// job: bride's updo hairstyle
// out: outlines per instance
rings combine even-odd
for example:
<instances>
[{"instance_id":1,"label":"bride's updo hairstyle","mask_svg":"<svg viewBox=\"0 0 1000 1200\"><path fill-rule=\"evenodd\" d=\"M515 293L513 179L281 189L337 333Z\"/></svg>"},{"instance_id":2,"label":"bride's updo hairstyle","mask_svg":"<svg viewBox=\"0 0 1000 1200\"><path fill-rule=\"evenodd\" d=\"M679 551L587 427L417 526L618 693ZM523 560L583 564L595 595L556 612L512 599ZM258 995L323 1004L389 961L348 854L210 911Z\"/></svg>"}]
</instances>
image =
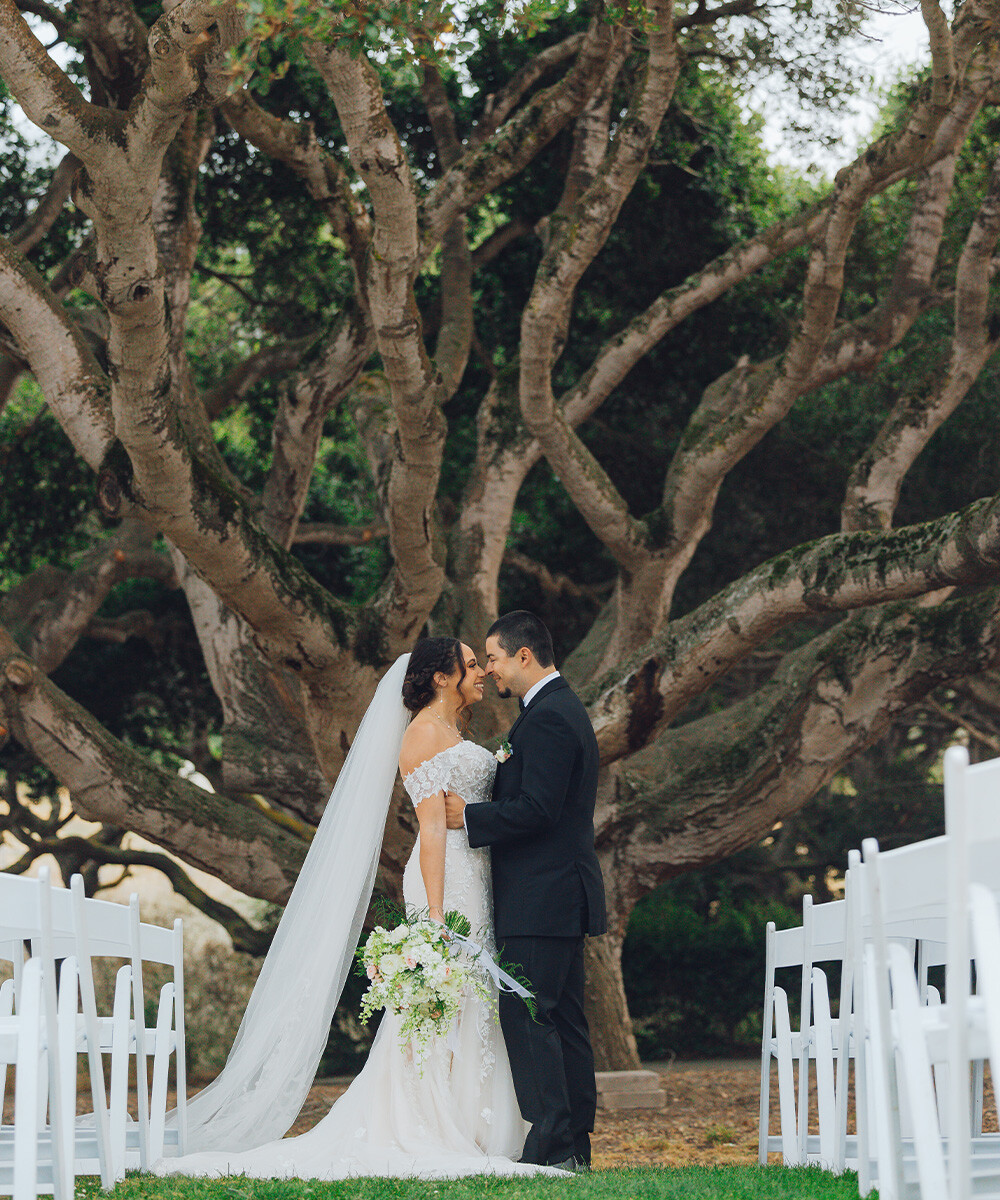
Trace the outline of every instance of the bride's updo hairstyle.
<instances>
[{"instance_id":1,"label":"bride's updo hairstyle","mask_svg":"<svg viewBox=\"0 0 1000 1200\"><path fill-rule=\"evenodd\" d=\"M402 685L402 703L414 715L434 700L437 690L434 683L434 675L439 672L450 677L458 667L461 671L459 686L464 678L466 671L459 640L451 637L433 637L419 640L413 648Z\"/></svg>"}]
</instances>

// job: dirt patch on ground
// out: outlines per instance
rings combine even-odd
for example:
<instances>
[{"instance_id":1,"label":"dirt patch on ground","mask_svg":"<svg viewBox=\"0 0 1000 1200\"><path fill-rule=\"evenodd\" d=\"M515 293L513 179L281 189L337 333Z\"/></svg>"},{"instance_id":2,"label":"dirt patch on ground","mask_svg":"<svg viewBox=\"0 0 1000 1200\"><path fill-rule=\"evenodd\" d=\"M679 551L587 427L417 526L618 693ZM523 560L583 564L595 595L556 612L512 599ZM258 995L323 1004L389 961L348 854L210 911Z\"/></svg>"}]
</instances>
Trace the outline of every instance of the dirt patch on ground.
<instances>
[{"instance_id":1,"label":"dirt patch on ground","mask_svg":"<svg viewBox=\"0 0 1000 1200\"><path fill-rule=\"evenodd\" d=\"M593 1141L593 1166L603 1168L639 1164L670 1166L697 1164L748 1163L757 1161L758 1138L760 1060L756 1059L644 1064L659 1073L667 1100L663 1111L643 1110L630 1114L598 1112ZM349 1079L317 1080L291 1132L304 1132L325 1115L333 1101L346 1090ZM998 1131L997 1116L987 1069L985 1095L984 1130ZM777 1134L777 1077L773 1071L770 1090L771 1130ZM815 1116L815 1096L810 1109ZM771 1154L771 1161L778 1161L780 1156Z\"/></svg>"},{"instance_id":2,"label":"dirt patch on ground","mask_svg":"<svg viewBox=\"0 0 1000 1200\"><path fill-rule=\"evenodd\" d=\"M645 1110L628 1114L599 1112L593 1140L594 1167L608 1167L639 1163L665 1165L751 1162L756 1160L759 1101L759 1061L730 1060L722 1061L646 1065L660 1073L667 1100L663 1112ZM292 1131L303 1132L323 1117L332 1103L346 1088L349 1079L317 1080Z\"/></svg>"},{"instance_id":3,"label":"dirt patch on ground","mask_svg":"<svg viewBox=\"0 0 1000 1200\"><path fill-rule=\"evenodd\" d=\"M642 1110L631 1113L598 1113L593 1142L593 1166L603 1168L637 1164L676 1166L695 1164L749 1163L757 1160L759 1099L759 1060L716 1060L710 1061L645 1064L659 1073L667 1100L663 1111ZM317 1123L349 1085L349 1076L316 1081L290 1133L302 1133ZM997 1115L987 1067L985 1095L984 1130L998 1131ZM777 1133L777 1078L771 1073L771 1131ZM81 1078L78 1105L80 1112L91 1110L85 1080ZM10 1093L4 1108L12 1110ZM172 1092L168 1102L171 1108L175 1102Z\"/></svg>"},{"instance_id":4,"label":"dirt patch on ground","mask_svg":"<svg viewBox=\"0 0 1000 1200\"><path fill-rule=\"evenodd\" d=\"M636 1163L675 1166L693 1164L753 1162L757 1158L760 1060L659 1063L647 1065L659 1072L666 1097L666 1107L662 1112L640 1111L633 1114L599 1112L593 1142L594 1166L607 1167Z\"/></svg>"},{"instance_id":5,"label":"dirt patch on ground","mask_svg":"<svg viewBox=\"0 0 1000 1200\"><path fill-rule=\"evenodd\" d=\"M608 1167L637 1163L669 1165L755 1161L757 1150L757 1131L759 1062L728 1061L649 1065L661 1075L667 1099L663 1112L644 1110L631 1114L599 1112L593 1140L593 1166ZM291 1132L302 1133L323 1117L334 1100L346 1090L349 1078L316 1081Z\"/></svg>"}]
</instances>

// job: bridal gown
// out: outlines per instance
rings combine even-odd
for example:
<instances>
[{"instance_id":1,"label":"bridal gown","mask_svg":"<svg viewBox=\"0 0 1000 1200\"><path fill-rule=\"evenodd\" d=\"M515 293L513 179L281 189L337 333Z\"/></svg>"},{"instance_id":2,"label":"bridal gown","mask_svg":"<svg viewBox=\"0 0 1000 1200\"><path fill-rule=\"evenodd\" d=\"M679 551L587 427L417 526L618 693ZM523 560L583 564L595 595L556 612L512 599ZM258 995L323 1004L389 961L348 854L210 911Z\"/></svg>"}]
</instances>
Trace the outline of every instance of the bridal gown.
<instances>
[{"instance_id":1,"label":"bridal gown","mask_svg":"<svg viewBox=\"0 0 1000 1200\"><path fill-rule=\"evenodd\" d=\"M537 1173L547 1168L513 1161L521 1152L528 1127L519 1114L505 1046L493 1008L468 992L450 1034L434 1038L420 1070L399 1043L400 1017L385 1013L364 1068L322 1121L307 1133L242 1152L209 1151L161 1161L152 1168L159 1174L213 1175L242 1174L253 1177L335 1179L356 1176L448 1177L484 1173ZM444 907L468 916L474 937L495 957L489 850L470 848L464 831L448 831L446 842ZM403 782L413 804L443 789L471 803L489 799L497 762L483 747L465 740L419 765ZM404 897L407 905L422 911L429 905L419 867L419 836L404 871Z\"/></svg>"}]
</instances>

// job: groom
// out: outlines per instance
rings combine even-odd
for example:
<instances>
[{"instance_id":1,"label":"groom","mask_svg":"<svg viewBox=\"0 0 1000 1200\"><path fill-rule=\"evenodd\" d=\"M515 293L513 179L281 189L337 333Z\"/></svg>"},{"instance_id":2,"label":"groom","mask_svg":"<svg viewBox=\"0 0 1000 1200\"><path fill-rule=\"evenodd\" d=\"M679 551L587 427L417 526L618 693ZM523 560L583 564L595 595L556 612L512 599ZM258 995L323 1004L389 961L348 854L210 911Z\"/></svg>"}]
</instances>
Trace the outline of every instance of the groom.
<instances>
[{"instance_id":1,"label":"groom","mask_svg":"<svg viewBox=\"0 0 1000 1200\"><path fill-rule=\"evenodd\" d=\"M466 805L459 797L447 796L448 828L467 830L470 847L491 846L495 931L503 958L521 968L537 1003L537 1021L532 1019L523 1001L507 993L500 995L500 1018L521 1114L531 1125L520 1161L577 1170L588 1169L596 1103L594 1062L584 1010L584 936L606 932L604 884L594 847L594 815L598 768L598 745L585 707L555 668L550 632L534 614L521 610L502 615L491 627L486 637L486 669L503 697L518 696L522 710L503 746L511 752L498 766L491 802Z\"/></svg>"}]
</instances>

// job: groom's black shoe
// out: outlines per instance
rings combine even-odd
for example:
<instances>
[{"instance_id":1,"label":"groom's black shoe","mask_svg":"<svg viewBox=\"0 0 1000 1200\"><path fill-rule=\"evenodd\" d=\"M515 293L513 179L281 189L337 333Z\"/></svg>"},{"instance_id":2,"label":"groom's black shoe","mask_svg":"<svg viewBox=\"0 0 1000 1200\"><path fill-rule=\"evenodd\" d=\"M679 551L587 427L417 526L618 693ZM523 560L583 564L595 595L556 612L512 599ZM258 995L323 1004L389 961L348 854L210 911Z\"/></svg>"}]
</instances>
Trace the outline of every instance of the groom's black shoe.
<instances>
[{"instance_id":1,"label":"groom's black shoe","mask_svg":"<svg viewBox=\"0 0 1000 1200\"><path fill-rule=\"evenodd\" d=\"M589 1164L584 1160L576 1156L570 1156L564 1160L546 1164L548 1166L569 1173L585 1173L590 1172L591 1168Z\"/></svg>"}]
</instances>

